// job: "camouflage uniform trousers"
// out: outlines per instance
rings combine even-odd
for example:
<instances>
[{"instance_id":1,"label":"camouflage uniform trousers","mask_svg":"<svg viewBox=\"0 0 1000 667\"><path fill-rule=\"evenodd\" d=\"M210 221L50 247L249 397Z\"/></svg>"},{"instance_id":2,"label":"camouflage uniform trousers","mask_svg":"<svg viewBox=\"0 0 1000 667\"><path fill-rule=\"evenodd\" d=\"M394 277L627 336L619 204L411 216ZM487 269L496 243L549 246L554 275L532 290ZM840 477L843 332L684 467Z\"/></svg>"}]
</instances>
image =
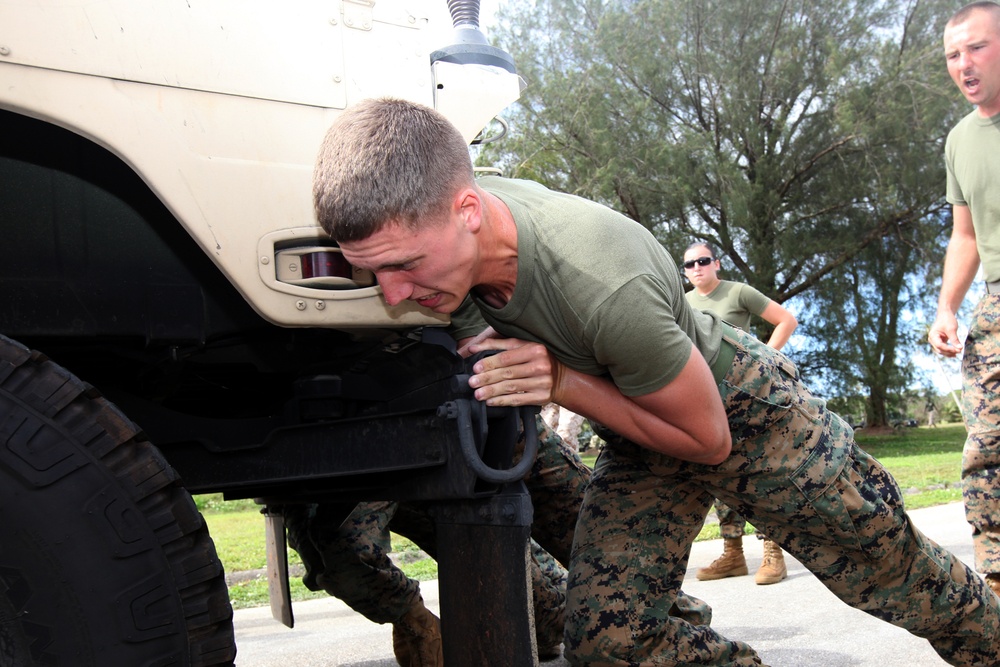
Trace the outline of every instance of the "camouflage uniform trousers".
<instances>
[{"instance_id":1,"label":"camouflage uniform trousers","mask_svg":"<svg viewBox=\"0 0 1000 667\"><path fill-rule=\"evenodd\" d=\"M577 450L548 426L540 417L537 422L539 438L539 453L531 471L525 479L535 508L532 532L550 554L563 564L570 563L575 528L585 489L591 478L591 471L581 460ZM712 612L709 604L680 590L670 608L670 614L697 625L710 625ZM550 614L548 619L562 623L565 616L565 604L560 615ZM555 601L555 592L549 592L550 600ZM565 585L561 591L564 603L566 590ZM536 627L539 625L536 601ZM517 447L523 447L523 441Z\"/></svg>"},{"instance_id":2,"label":"camouflage uniform trousers","mask_svg":"<svg viewBox=\"0 0 1000 667\"><path fill-rule=\"evenodd\" d=\"M750 336L728 328L723 336L735 346L736 356L720 387L733 438L733 454L717 467L688 463L645 449L613 434L596 465L581 511L570 569L567 608L566 656L573 665L758 665L761 659L747 643L726 639L711 629L674 617L666 611L681 585L691 548L714 498L721 498L802 562L829 589L848 604L929 640L940 656L953 665L995 665L1000 655L1000 602L977 575L954 556L921 534L905 515L899 487L881 464L855 445L851 428L804 387L792 362Z\"/></svg>"},{"instance_id":3,"label":"camouflage uniform trousers","mask_svg":"<svg viewBox=\"0 0 1000 667\"><path fill-rule=\"evenodd\" d=\"M430 555L436 558L436 527L425 502L366 502L358 505L347 520L341 523L341 516L324 505L288 506L284 510L290 545L299 552L307 571L303 581L310 590L325 590L374 622L391 623L399 619L420 596L419 583L408 578L389 558L389 530L405 536ZM566 572L561 564L569 561L576 518L591 472L572 448L560 438L538 418L539 454L525 479L534 509L529 567L534 599L536 635L539 646L558 645L562 639L565 617ZM699 601L691 601L691 613L706 616L711 611ZM523 435L517 449L523 449Z\"/></svg>"},{"instance_id":4,"label":"camouflage uniform trousers","mask_svg":"<svg viewBox=\"0 0 1000 667\"><path fill-rule=\"evenodd\" d=\"M718 517L721 537L728 539L737 539L742 538L745 532L746 520L737 512L720 500L716 499L714 505Z\"/></svg>"},{"instance_id":5,"label":"camouflage uniform trousers","mask_svg":"<svg viewBox=\"0 0 1000 667\"><path fill-rule=\"evenodd\" d=\"M987 294L977 304L964 349L962 362L963 392L962 396L963 416L968 433L963 455L963 493L967 520L972 525L976 567L982 573L1000 573L1000 294Z\"/></svg>"},{"instance_id":6,"label":"camouflage uniform trousers","mask_svg":"<svg viewBox=\"0 0 1000 667\"><path fill-rule=\"evenodd\" d=\"M718 499L716 499L714 504L717 515L719 519L720 533L721 537L727 539L741 539L745 533L745 528L748 522L740 514ZM757 539L762 540L767 538L760 530L756 530L755 535Z\"/></svg>"}]
</instances>

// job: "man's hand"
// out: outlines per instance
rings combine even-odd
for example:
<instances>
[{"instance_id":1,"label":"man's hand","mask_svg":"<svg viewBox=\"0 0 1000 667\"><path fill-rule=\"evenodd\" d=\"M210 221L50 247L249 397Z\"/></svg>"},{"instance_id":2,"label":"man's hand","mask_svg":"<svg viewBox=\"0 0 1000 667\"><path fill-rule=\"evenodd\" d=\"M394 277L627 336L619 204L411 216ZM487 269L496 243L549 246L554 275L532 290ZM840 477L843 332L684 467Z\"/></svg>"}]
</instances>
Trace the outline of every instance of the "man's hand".
<instances>
[{"instance_id":1,"label":"man's hand","mask_svg":"<svg viewBox=\"0 0 1000 667\"><path fill-rule=\"evenodd\" d=\"M952 209L953 227L945 258L941 292L939 296L936 318L929 332L928 339L935 351L946 357L955 357L964 347L958 337L956 315L980 266L980 260L972 216L968 206L954 205Z\"/></svg>"},{"instance_id":2,"label":"man's hand","mask_svg":"<svg viewBox=\"0 0 1000 667\"><path fill-rule=\"evenodd\" d=\"M494 350L499 352L477 362L473 368L474 373L469 382L477 399L485 402L490 406L543 405L554 400L555 390L562 367L542 344L510 338L488 338L466 346L471 353Z\"/></svg>"},{"instance_id":3,"label":"man's hand","mask_svg":"<svg viewBox=\"0 0 1000 667\"><path fill-rule=\"evenodd\" d=\"M484 330L475 336L464 338L457 340L457 353L463 358L469 358L473 353L470 349L470 346L477 344L489 339L498 337L498 333L491 327L487 326Z\"/></svg>"},{"instance_id":4,"label":"man's hand","mask_svg":"<svg viewBox=\"0 0 1000 667\"><path fill-rule=\"evenodd\" d=\"M929 332L928 339L933 349L943 356L948 357L955 357L961 351L963 346L958 337L957 330L957 319L953 313L939 311L936 318Z\"/></svg>"}]
</instances>

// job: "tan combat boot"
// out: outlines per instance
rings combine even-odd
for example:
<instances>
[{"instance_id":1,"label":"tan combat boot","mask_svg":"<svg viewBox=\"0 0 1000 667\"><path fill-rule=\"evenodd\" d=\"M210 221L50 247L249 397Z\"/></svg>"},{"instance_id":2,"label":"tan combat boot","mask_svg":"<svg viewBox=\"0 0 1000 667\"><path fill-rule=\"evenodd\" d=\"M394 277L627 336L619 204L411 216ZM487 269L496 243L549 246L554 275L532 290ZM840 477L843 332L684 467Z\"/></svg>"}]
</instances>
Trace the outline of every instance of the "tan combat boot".
<instances>
[{"instance_id":1,"label":"tan combat boot","mask_svg":"<svg viewBox=\"0 0 1000 667\"><path fill-rule=\"evenodd\" d=\"M781 581L787 577L787 569L784 561L782 549L777 543L764 538L763 545L763 558L762 563L755 576L755 581L757 585L767 585L777 583Z\"/></svg>"},{"instance_id":2,"label":"tan combat boot","mask_svg":"<svg viewBox=\"0 0 1000 667\"><path fill-rule=\"evenodd\" d=\"M699 570L695 577L699 580L705 581L745 575L749 573L743 550L742 538L725 538L724 543L724 550L722 555L708 566Z\"/></svg>"},{"instance_id":3,"label":"tan combat boot","mask_svg":"<svg viewBox=\"0 0 1000 667\"><path fill-rule=\"evenodd\" d=\"M416 602L406 614L393 624L393 652L400 667L443 667L444 663L443 659L442 642L439 619L425 607L422 598L417 598Z\"/></svg>"}]
</instances>

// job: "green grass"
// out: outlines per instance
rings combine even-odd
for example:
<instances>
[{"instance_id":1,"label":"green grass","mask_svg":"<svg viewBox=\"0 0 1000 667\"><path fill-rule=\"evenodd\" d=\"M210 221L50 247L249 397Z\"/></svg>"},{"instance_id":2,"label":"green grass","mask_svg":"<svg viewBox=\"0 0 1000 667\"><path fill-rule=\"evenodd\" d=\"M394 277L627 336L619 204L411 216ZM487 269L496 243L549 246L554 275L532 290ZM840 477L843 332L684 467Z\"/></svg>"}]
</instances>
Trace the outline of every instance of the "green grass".
<instances>
[{"instance_id":1,"label":"green grass","mask_svg":"<svg viewBox=\"0 0 1000 667\"><path fill-rule=\"evenodd\" d=\"M950 424L934 428L921 427L909 428L891 435L869 436L862 430L855 436L858 444L885 465L893 474L903 489L922 489L933 485L955 483L960 480L960 463L966 432L961 424Z\"/></svg>"},{"instance_id":2,"label":"green grass","mask_svg":"<svg viewBox=\"0 0 1000 667\"><path fill-rule=\"evenodd\" d=\"M269 604L269 598L268 585L266 577L254 579L233 584L229 588L229 596L234 609L238 609L264 606ZM311 591L306 588L299 577L290 577L290 590L293 601L299 601L327 597L327 593L322 591L318 592Z\"/></svg>"},{"instance_id":3,"label":"green grass","mask_svg":"<svg viewBox=\"0 0 1000 667\"><path fill-rule=\"evenodd\" d=\"M227 572L249 571L266 567L266 557L264 553L264 520L258 508L252 510L217 512L205 512L204 515L218 552L223 561ZM301 563L295 551L290 551L289 564Z\"/></svg>"},{"instance_id":4,"label":"green grass","mask_svg":"<svg viewBox=\"0 0 1000 667\"><path fill-rule=\"evenodd\" d=\"M960 424L947 424L936 428L907 428L888 435L870 435L860 430L856 435L857 442L891 471L904 492L906 509L917 509L961 500L960 479L961 455L966 429ZM256 504L251 501L224 501L218 494L197 496L195 500L204 515L227 573L264 569L266 565L263 519ZM265 577L233 584L229 589L234 608L268 605L267 581ZM412 561L404 558L399 567L410 577L419 581L437 578L437 566L433 560L425 558ZM323 592L316 593L309 591L303 586L299 577L293 577L291 584L292 599L296 601L326 596ZM393 552L419 551L412 542L394 534L392 540ZM717 523L707 521L697 540L719 539L719 530ZM290 568L301 567L301 561L295 552L289 548ZM592 467L597 455L587 453L582 459Z\"/></svg>"}]
</instances>

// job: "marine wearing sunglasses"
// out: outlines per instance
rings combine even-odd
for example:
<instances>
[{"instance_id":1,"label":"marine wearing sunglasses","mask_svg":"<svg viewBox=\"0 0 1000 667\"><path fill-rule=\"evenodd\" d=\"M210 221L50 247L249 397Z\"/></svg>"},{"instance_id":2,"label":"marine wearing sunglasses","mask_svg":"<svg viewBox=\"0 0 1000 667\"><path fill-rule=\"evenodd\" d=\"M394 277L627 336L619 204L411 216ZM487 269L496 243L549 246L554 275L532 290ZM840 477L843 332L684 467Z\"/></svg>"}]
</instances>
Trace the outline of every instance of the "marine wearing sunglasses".
<instances>
[{"instance_id":1,"label":"marine wearing sunglasses","mask_svg":"<svg viewBox=\"0 0 1000 667\"><path fill-rule=\"evenodd\" d=\"M683 269L692 269L696 264L703 267L708 266L711 262L716 261L714 257L706 257L705 256L698 258L685 261L682 264Z\"/></svg>"}]
</instances>

